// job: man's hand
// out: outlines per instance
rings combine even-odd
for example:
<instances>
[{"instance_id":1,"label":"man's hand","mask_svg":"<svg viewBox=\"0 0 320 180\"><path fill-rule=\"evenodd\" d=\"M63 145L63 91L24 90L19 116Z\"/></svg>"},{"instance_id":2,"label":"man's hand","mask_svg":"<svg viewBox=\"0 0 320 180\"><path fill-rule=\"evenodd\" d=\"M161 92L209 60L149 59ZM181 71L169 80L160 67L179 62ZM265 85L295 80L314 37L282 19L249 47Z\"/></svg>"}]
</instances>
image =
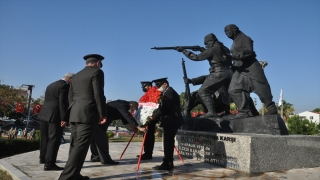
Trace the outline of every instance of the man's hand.
<instances>
[{"instance_id":1,"label":"man's hand","mask_svg":"<svg viewBox=\"0 0 320 180\"><path fill-rule=\"evenodd\" d=\"M61 128L62 127L66 126L67 122L62 120L60 126L61 124Z\"/></svg>"},{"instance_id":2,"label":"man's hand","mask_svg":"<svg viewBox=\"0 0 320 180\"><path fill-rule=\"evenodd\" d=\"M101 117L98 123L99 124L105 124L107 122L107 118L106 117L102 117L102 119Z\"/></svg>"},{"instance_id":3,"label":"man's hand","mask_svg":"<svg viewBox=\"0 0 320 180\"><path fill-rule=\"evenodd\" d=\"M146 133L148 132L146 128L140 127L138 125L137 129L138 127L139 131Z\"/></svg>"},{"instance_id":4,"label":"man's hand","mask_svg":"<svg viewBox=\"0 0 320 180\"><path fill-rule=\"evenodd\" d=\"M184 79L185 84L189 84L192 83L191 79L185 78L184 76L183 80Z\"/></svg>"},{"instance_id":5,"label":"man's hand","mask_svg":"<svg viewBox=\"0 0 320 180\"><path fill-rule=\"evenodd\" d=\"M179 52L183 52L185 50L181 47L178 47L174 50L177 50Z\"/></svg>"}]
</instances>

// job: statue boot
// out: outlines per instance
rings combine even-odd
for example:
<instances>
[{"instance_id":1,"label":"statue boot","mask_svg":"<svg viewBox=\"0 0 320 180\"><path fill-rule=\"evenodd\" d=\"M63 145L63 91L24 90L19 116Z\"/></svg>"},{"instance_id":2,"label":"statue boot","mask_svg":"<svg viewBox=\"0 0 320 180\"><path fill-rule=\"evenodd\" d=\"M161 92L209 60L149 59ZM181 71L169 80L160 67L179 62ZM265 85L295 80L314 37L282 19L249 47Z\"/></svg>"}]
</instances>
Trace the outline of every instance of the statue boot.
<instances>
[{"instance_id":1,"label":"statue boot","mask_svg":"<svg viewBox=\"0 0 320 180\"><path fill-rule=\"evenodd\" d=\"M205 105L208 111L207 113L199 117L202 118L206 118L214 120L220 119L220 115L216 113L215 108L215 104L213 98L209 97L204 97L207 99L202 99L203 104Z\"/></svg>"},{"instance_id":2,"label":"statue boot","mask_svg":"<svg viewBox=\"0 0 320 180\"><path fill-rule=\"evenodd\" d=\"M268 112L265 113L265 115L271 115L279 113L278 112L276 107L274 103L274 101L271 105L266 107L268 111Z\"/></svg>"}]
</instances>

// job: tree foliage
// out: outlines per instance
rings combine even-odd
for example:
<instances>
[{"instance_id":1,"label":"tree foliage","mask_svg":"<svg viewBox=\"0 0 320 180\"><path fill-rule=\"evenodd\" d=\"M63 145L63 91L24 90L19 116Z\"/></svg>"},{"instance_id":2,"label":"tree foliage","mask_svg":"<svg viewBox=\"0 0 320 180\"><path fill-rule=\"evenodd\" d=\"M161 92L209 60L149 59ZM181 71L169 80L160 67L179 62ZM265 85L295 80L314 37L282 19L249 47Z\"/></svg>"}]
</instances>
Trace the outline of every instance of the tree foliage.
<instances>
[{"instance_id":1,"label":"tree foliage","mask_svg":"<svg viewBox=\"0 0 320 180\"><path fill-rule=\"evenodd\" d=\"M315 108L315 109L311 111L315 113L320 113L320 108Z\"/></svg>"},{"instance_id":2,"label":"tree foliage","mask_svg":"<svg viewBox=\"0 0 320 180\"><path fill-rule=\"evenodd\" d=\"M180 95L180 106L182 110L183 108L183 106L187 103L187 99L185 97L185 92L182 92ZM198 112L198 113L204 110L203 109L203 108L201 104L198 105L191 110L191 112Z\"/></svg>"},{"instance_id":3,"label":"tree foliage","mask_svg":"<svg viewBox=\"0 0 320 180\"><path fill-rule=\"evenodd\" d=\"M7 85L3 84L0 84L0 116L6 116L10 117L10 114L14 112L12 111L15 111L15 106L16 102L22 102L26 104L27 100L20 92L19 89L16 89L12 86Z\"/></svg>"},{"instance_id":4,"label":"tree foliage","mask_svg":"<svg viewBox=\"0 0 320 180\"><path fill-rule=\"evenodd\" d=\"M312 135L319 134L320 132L320 125L308 120L309 119L299 119L301 118L297 115L295 115L287 119L287 124L289 133L291 134L295 134Z\"/></svg>"},{"instance_id":5,"label":"tree foliage","mask_svg":"<svg viewBox=\"0 0 320 180\"><path fill-rule=\"evenodd\" d=\"M286 121L288 120L289 116L295 112L295 110L293 106L293 104L289 103L284 100L282 101L282 105L278 106L277 104L278 114L282 115L281 114L281 109L283 105L283 120Z\"/></svg>"}]
</instances>

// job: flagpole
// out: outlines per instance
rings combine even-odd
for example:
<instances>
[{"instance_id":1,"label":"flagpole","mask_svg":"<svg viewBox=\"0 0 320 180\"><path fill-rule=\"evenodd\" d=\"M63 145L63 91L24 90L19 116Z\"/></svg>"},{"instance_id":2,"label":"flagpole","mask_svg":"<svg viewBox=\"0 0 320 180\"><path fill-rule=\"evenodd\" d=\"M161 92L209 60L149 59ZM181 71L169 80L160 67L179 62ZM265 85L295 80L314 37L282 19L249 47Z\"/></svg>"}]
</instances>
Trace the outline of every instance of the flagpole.
<instances>
[{"instance_id":1,"label":"flagpole","mask_svg":"<svg viewBox=\"0 0 320 180\"><path fill-rule=\"evenodd\" d=\"M268 62L266 61L259 61L259 62L262 67L263 72L264 70L264 69L268 64ZM262 109L261 114L264 115L265 113L265 105L266 104L262 103Z\"/></svg>"},{"instance_id":2,"label":"flagpole","mask_svg":"<svg viewBox=\"0 0 320 180\"><path fill-rule=\"evenodd\" d=\"M281 102L281 110L280 114L282 119L283 119L283 96L282 87L281 90L280 95L279 106Z\"/></svg>"},{"instance_id":3,"label":"flagpole","mask_svg":"<svg viewBox=\"0 0 320 180\"><path fill-rule=\"evenodd\" d=\"M283 120L283 100L281 98L281 105L282 103L281 108L281 117Z\"/></svg>"}]
</instances>

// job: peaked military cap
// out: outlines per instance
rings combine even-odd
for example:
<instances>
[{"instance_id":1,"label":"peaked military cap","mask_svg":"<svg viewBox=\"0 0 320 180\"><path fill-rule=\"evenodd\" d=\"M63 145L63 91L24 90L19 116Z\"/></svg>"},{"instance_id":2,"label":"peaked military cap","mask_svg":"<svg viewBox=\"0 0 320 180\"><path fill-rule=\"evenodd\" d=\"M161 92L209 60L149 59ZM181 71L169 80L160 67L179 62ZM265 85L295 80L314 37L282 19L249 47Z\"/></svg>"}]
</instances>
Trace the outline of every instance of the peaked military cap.
<instances>
[{"instance_id":1,"label":"peaked military cap","mask_svg":"<svg viewBox=\"0 0 320 180\"><path fill-rule=\"evenodd\" d=\"M142 88L143 88L148 85L152 86L152 82L148 81L143 81L141 82L140 82L142 86Z\"/></svg>"},{"instance_id":2,"label":"peaked military cap","mask_svg":"<svg viewBox=\"0 0 320 180\"><path fill-rule=\"evenodd\" d=\"M154 80L151 82L154 82L157 87L158 87L162 86L165 82L169 82L166 80L169 78L161 78L159 79Z\"/></svg>"},{"instance_id":3,"label":"peaked military cap","mask_svg":"<svg viewBox=\"0 0 320 180\"><path fill-rule=\"evenodd\" d=\"M89 54L83 57L83 59L87 61L91 61L98 60L99 61L104 60L104 57L98 54Z\"/></svg>"},{"instance_id":4,"label":"peaked military cap","mask_svg":"<svg viewBox=\"0 0 320 180\"><path fill-rule=\"evenodd\" d=\"M89 54L83 57L85 59L83 60L89 61L101 61L105 58L104 57L98 54ZM102 62L100 62L101 66L102 69L103 65Z\"/></svg>"}]
</instances>

